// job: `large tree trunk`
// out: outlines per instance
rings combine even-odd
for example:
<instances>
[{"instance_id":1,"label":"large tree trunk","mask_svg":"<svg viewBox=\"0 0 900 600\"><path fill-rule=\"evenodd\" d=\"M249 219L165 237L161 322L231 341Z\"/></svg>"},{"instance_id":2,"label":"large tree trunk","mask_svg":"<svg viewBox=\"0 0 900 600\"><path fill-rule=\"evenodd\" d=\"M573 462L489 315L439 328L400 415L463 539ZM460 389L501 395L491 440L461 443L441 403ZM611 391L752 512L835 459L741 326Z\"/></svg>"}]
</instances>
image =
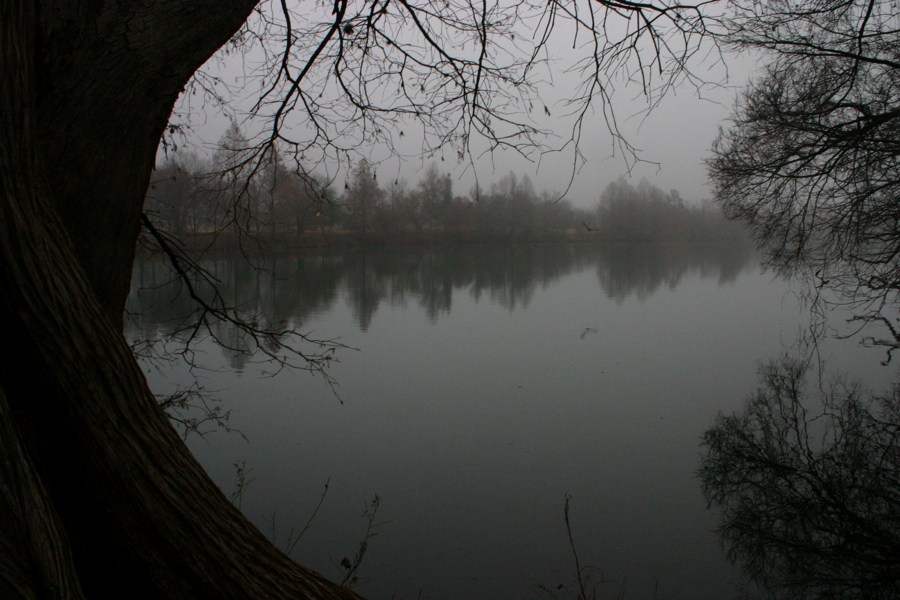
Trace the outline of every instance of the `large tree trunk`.
<instances>
[{"instance_id":1,"label":"large tree trunk","mask_svg":"<svg viewBox=\"0 0 900 600\"><path fill-rule=\"evenodd\" d=\"M34 61L35 143L49 172L50 198L67 229L77 257L104 310L117 325L122 317L134 255L134 242L139 231L139 216L161 134L166 126L173 104L189 78L244 22L257 0L230 0L224 3L207 0L154 0L73 2L46 0L36 10Z\"/></svg>"},{"instance_id":2,"label":"large tree trunk","mask_svg":"<svg viewBox=\"0 0 900 600\"><path fill-rule=\"evenodd\" d=\"M357 597L286 558L235 509L194 460L155 401L121 332L121 312L127 290L141 204L160 134L179 90L193 70L242 23L253 1L42 2L5 0L0 6L0 332L0 596L30 598L123 597L136 598L350 598Z\"/></svg>"}]
</instances>

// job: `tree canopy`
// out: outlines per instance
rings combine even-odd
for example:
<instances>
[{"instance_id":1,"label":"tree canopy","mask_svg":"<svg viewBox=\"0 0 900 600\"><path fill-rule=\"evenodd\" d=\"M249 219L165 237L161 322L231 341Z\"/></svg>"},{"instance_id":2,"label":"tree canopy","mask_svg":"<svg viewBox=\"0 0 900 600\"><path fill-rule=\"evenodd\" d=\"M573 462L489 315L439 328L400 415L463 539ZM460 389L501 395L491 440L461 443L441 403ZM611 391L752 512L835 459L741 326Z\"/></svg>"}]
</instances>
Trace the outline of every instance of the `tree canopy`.
<instances>
[{"instance_id":1,"label":"tree canopy","mask_svg":"<svg viewBox=\"0 0 900 600\"><path fill-rule=\"evenodd\" d=\"M762 2L730 2L721 39L734 50L754 52L766 66L738 99L731 125L720 132L709 165L716 196L728 216L742 220L765 249L769 264L789 272L801 272L817 290L838 290L842 301L864 309L862 320L879 320L897 338L895 327L880 311L898 309L900 278L900 12L896 3L865 0L769 0ZM786 360L765 365L760 371L761 387L738 415L721 416L704 437L705 454L700 472L707 501L721 511L720 530L728 555L777 598L893 598L898 594L898 569L898 401L897 388L879 397L845 380L829 385L820 376L817 393L804 390L809 367L803 361ZM898 340L868 338L870 344L888 347L887 364Z\"/></svg>"},{"instance_id":2,"label":"tree canopy","mask_svg":"<svg viewBox=\"0 0 900 600\"><path fill-rule=\"evenodd\" d=\"M583 164L579 150L583 133L601 130L611 147L632 165L639 152L621 132L612 100L618 88L636 86L646 97L645 110L653 106L678 83L702 86L710 72L700 66L716 61L703 53L717 42L709 33L708 0L689 2L657 2L558 0L547 2L476 3L468 0L364 3L341 0L312 6L264 1L215 60L196 73L188 85L185 102L196 106L198 96L226 107L230 100L241 100L252 86L256 102L229 110L254 123L252 140L259 157L273 144L305 170L349 173L358 160L411 153L419 157L465 164L475 171L493 151L504 149L538 161L545 153L565 149L571 151L573 172ZM169 143L189 125L177 113L165 139ZM234 90L228 66L239 62L244 89ZM403 140L416 139L412 149Z\"/></svg>"},{"instance_id":3,"label":"tree canopy","mask_svg":"<svg viewBox=\"0 0 900 600\"><path fill-rule=\"evenodd\" d=\"M724 39L735 50L757 52L767 64L762 74L743 92L735 108L733 125L723 130L714 147L714 157L709 163L716 196L729 216L744 220L767 249L770 263L781 268L805 268L821 282L840 289L859 299L896 302L900 284L900 129L900 11L895 3L864 0L817 0L801 3L788 0L770 0L763 2L730 2Z\"/></svg>"}]
</instances>

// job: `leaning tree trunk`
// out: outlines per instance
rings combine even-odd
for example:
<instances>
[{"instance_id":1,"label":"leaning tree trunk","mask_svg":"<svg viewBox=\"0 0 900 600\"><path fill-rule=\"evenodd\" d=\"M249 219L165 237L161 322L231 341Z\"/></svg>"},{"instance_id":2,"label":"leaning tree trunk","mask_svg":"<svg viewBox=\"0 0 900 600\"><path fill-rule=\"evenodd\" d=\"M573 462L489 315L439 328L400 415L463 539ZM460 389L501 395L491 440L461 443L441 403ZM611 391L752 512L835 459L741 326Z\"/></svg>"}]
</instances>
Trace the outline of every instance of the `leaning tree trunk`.
<instances>
[{"instance_id":1,"label":"leaning tree trunk","mask_svg":"<svg viewBox=\"0 0 900 600\"><path fill-rule=\"evenodd\" d=\"M141 204L160 133L179 90L191 72L241 24L254 2L167 1L145 2L68 2L0 1L0 332L0 597L31 598L127 597L138 598L352 598L356 596L286 558L236 510L195 461L155 401L121 332L121 312L127 290Z\"/></svg>"}]
</instances>

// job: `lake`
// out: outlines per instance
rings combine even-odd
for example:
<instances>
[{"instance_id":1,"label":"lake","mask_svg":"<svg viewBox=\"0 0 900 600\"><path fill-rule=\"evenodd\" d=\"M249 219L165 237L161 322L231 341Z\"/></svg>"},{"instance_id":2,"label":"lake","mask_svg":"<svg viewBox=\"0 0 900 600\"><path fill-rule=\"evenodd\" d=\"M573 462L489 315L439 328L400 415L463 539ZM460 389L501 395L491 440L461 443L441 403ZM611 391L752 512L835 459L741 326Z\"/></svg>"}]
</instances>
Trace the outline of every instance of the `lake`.
<instances>
[{"instance_id":1,"label":"lake","mask_svg":"<svg viewBox=\"0 0 900 600\"><path fill-rule=\"evenodd\" d=\"M236 350L253 346L233 328L217 324L212 330L231 350L202 336L192 342L193 370L182 360L143 360L152 389L164 394L189 386L195 378L229 415L229 428L187 438L192 450L220 487L281 547L315 515L291 556L338 581L366 538L366 551L356 574L358 592L372 599L507 599L576 597L576 566L563 513L567 496L576 555L600 598L693 599L736 598L743 576L724 559L715 531L716 515L707 509L695 474L701 453L700 438L720 411L735 412L756 388L758 363L798 350L798 338L808 331L813 318L794 285L760 269L757 254L742 245L630 245L522 244L282 253L267 257L255 268L236 256L215 256L200 264L218 279L223 298L264 326L289 327L348 346L337 350L327 372L334 382L303 370L277 370L272 363ZM126 335L132 340L157 338L196 316L192 303L160 258L146 257L136 264ZM845 314L833 314L827 323L834 329L816 350L829 369L847 371L878 391L890 385L897 371L881 365L885 352L835 335L852 333ZM367 518L376 494L380 499L374 519Z\"/></svg>"}]
</instances>

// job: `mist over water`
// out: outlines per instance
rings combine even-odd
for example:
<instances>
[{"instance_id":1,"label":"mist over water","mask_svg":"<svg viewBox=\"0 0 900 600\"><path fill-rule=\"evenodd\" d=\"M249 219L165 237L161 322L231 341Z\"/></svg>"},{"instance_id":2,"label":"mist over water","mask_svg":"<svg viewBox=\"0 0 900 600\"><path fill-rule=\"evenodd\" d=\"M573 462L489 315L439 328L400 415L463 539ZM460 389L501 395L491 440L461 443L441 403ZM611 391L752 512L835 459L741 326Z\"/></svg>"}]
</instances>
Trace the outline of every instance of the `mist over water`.
<instances>
[{"instance_id":1,"label":"mist over water","mask_svg":"<svg viewBox=\"0 0 900 600\"><path fill-rule=\"evenodd\" d=\"M715 532L716 515L707 510L695 476L700 454L699 440L718 412L736 411L757 386L756 364L793 350L811 318L789 283L761 271L754 251L739 245L610 245L536 244L274 255L255 270L238 257L220 256L201 264L219 279L226 300L269 324L295 327L354 348L338 351L328 373L338 382L334 394L321 377L288 369L270 378L273 365L200 339L192 373L183 362L146 364L151 387L165 394L196 379L231 411L229 424L245 436L220 431L188 439L194 453L228 495L235 491L235 462L246 468L240 507L281 545L307 522L328 482L324 502L291 556L335 580L343 577L342 558L353 558L367 527L366 511L377 494L381 499L359 575L359 592L370 598L550 598L540 585L565 598L576 589L575 568L563 517L564 498L570 494L572 531L582 566L589 565L600 597L691 599L734 598L742 575L723 558ZM172 277L162 260L147 257L136 265L127 336L134 340L153 337L196 315L183 289L162 285ZM849 340L830 339L817 348L830 369L845 370L877 390L890 385L895 371L879 364L883 353ZM223 325L216 333L234 348L248 347L247 341ZM835 328L846 329L842 315L832 316Z\"/></svg>"}]
</instances>

